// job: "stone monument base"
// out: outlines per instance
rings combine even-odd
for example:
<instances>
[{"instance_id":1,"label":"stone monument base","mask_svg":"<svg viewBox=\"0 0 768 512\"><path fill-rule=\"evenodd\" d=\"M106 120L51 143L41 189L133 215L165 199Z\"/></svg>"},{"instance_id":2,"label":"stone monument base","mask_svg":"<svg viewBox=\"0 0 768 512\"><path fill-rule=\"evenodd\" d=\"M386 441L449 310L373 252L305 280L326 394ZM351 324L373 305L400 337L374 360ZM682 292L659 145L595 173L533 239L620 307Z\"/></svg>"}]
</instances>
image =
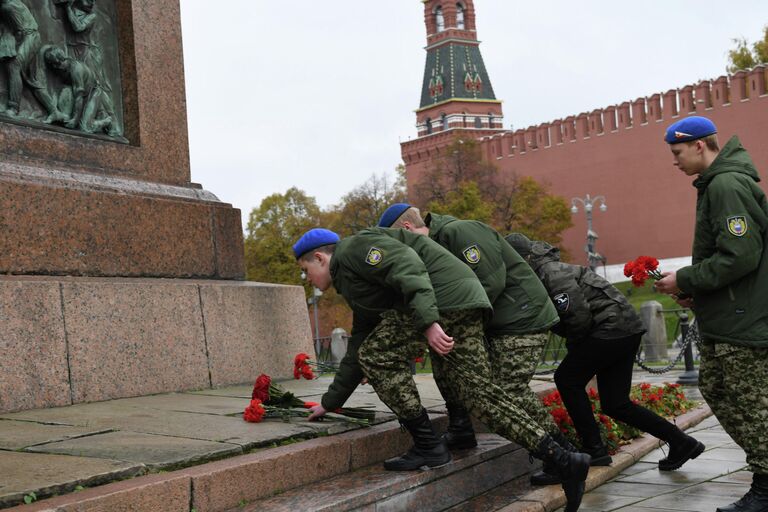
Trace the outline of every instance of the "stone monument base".
<instances>
[{"instance_id":1,"label":"stone monument base","mask_svg":"<svg viewBox=\"0 0 768 512\"><path fill-rule=\"evenodd\" d=\"M193 184L183 186L155 183L100 173L47 168L0 160L0 222L0 273L48 275L243 279L243 245L240 210L220 201L211 193Z\"/></svg>"},{"instance_id":2,"label":"stone monument base","mask_svg":"<svg viewBox=\"0 0 768 512\"><path fill-rule=\"evenodd\" d=\"M294 355L299 352L312 353L311 331L302 287L231 281L131 278L60 277L54 276L0 276L0 355L0 413L176 391L210 388L253 381L262 371L276 378L292 376Z\"/></svg>"}]
</instances>

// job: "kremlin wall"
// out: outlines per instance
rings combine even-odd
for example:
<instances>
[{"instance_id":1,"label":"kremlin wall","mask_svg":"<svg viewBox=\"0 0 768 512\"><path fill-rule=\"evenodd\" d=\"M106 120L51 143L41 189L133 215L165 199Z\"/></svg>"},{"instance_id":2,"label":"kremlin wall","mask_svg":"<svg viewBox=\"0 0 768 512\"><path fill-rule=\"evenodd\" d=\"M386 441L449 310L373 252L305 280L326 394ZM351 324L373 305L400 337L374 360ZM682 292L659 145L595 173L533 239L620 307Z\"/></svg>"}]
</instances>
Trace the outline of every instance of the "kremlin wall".
<instances>
[{"instance_id":1,"label":"kremlin wall","mask_svg":"<svg viewBox=\"0 0 768 512\"><path fill-rule=\"evenodd\" d=\"M661 259L690 256L695 214L696 190L691 186L692 179L674 167L669 147L663 141L664 130L670 124L688 115L705 115L717 124L721 147L732 135L737 135L754 160L762 179L761 187L768 192L768 165L768 69L764 66L610 106L513 131L502 130L501 107L492 90L483 97L456 97L456 87L448 99L435 97L434 88L427 93L427 76L434 76L428 55L422 104L417 113L418 138L402 143L401 149L409 187L418 182L427 170L433 168L445 147L458 137L479 139L486 160L496 163L501 172L531 177L549 186L551 192L564 197L570 206L571 198L603 195L607 212L593 211L593 229L599 236L595 249L606 258L606 265L621 264L644 253ZM564 233L563 244L576 263L585 263L586 219L583 208L579 203L579 213L573 215L574 226ZM429 21L441 4L440 0L425 1L425 18ZM479 57L476 37L459 43L454 37L452 45L462 44L475 48ZM433 41L434 23L427 22L428 42ZM441 42L427 46L427 52L440 51ZM447 85L452 84L449 73L442 69ZM485 71L480 57L477 65Z\"/></svg>"}]
</instances>

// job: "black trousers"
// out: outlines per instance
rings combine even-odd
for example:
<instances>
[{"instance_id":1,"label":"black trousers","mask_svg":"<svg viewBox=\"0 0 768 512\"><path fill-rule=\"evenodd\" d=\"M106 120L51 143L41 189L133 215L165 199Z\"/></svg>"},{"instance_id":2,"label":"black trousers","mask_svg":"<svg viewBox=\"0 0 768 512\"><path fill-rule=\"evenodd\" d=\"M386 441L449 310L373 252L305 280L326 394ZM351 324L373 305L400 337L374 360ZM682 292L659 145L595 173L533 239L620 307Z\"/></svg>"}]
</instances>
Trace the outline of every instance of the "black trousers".
<instances>
[{"instance_id":1,"label":"black trousers","mask_svg":"<svg viewBox=\"0 0 768 512\"><path fill-rule=\"evenodd\" d=\"M594 417L585 387L593 376L597 376L598 390L603 412L609 416L637 428L669 443L679 442L685 439L685 434L673 424L647 409L633 403L629 398L634 361L641 339L640 334L618 339L606 340L588 338L569 345L567 354L555 372L555 382L570 416L585 448L596 447L603 444L598 426Z\"/></svg>"}]
</instances>

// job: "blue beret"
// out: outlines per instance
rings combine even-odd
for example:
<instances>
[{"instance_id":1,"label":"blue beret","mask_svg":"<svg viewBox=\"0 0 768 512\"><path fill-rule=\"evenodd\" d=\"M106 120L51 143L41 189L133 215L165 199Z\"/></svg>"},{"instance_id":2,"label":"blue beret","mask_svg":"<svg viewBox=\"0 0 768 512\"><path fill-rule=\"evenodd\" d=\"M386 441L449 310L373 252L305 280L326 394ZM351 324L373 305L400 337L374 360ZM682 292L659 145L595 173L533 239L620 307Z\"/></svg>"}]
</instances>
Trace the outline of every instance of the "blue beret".
<instances>
[{"instance_id":1,"label":"blue beret","mask_svg":"<svg viewBox=\"0 0 768 512\"><path fill-rule=\"evenodd\" d=\"M316 228L308 231L302 235L292 248L296 259L299 259L302 255L319 247L332 244L335 244L340 241L340 237L335 232L321 228Z\"/></svg>"},{"instance_id":2,"label":"blue beret","mask_svg":"<svg viewBox=\"0 0 768 512\"><path fill-rule=\"evenodd\" d=\"M717 129L713 122L707 118L698 116L691 116L676 122L669 126L666 131L665 140L668 144L673 144L695 140L717 133Z\"/></svg>"},{"instance_id":3,"label":"blue beret","mask_svg":"<svg viewBox=\"0 0 768 512\"><path fill-rule=\"evenodd\" d=\"M411 208L411 205L406 203L395 203L385 210L385 211L379 219L378 226L387 228L391 227L404 212L409 208Z\"/></svg>"}]
</instances>

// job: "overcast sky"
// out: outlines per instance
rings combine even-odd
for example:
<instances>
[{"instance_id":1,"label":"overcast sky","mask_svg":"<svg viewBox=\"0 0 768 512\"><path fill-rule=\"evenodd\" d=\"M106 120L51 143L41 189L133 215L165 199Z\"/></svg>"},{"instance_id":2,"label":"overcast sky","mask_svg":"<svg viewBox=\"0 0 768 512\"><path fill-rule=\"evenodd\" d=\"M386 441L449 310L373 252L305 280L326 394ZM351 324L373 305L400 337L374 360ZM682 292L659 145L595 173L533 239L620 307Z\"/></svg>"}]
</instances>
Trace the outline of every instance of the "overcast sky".
<instances>
[{"instance_id":1,"label":"overcast sky","mask_svg":"<svg viewBox=\"0 0 768 512\"><path fill-rule=\"evenodd\" d=\"M243 211L244 229L248 213L270 194L282 193L294 185L316 198L321 207L337 203L341 196L374 174L390 173L401 162L399 142L416 136L415 122L426 52L422 2L418 0L335 0L329 1L181 0L192 180ZM480 47L497 98L503 101L505 127L523 128L723 75L732 38L759 39L768 20L768 0L717 1L713 0L649 0L638 2L598 0L566 1L475 0Z\"/></svg>"}]
</instances>

